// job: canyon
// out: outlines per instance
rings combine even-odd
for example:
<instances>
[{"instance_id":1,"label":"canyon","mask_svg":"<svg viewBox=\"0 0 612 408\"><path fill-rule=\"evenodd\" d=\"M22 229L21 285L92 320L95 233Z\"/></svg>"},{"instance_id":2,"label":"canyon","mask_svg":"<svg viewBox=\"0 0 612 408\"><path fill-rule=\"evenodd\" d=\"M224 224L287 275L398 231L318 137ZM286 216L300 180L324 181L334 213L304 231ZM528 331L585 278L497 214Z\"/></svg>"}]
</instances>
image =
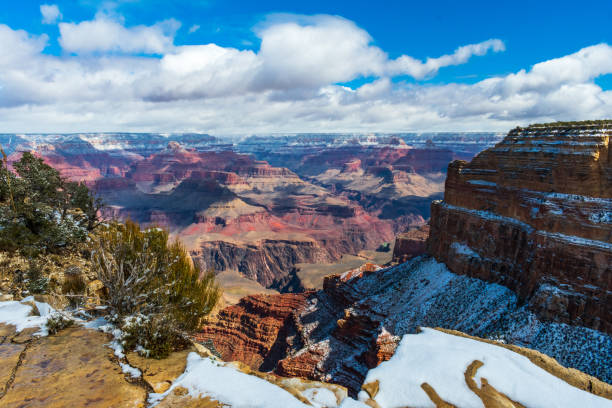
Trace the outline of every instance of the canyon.
<instances>
[{"instance_id":1,"label":"canyon","mask_svg":"<svg viewBox=\"0 0 612 408\"><path fill-rule=\"evenodd\" d=\"M484 148L499 139L497 134L396 135L318 134L252 136L236 142L204 134L162 134L104 133L99 134L33 135L0 135L0 141L11 162L18 159L22 151L33 151L69 179L87 184L106 202L101 214L106 218L132 219L146 226L159 226L165 228L182 241L203 269L215 269L228 289L226 300L234 302L247 289L265 294L266 289L288 292L321 287L323 274L328 270L349 270L357 263L388 262L376 254L365 254L394 241L395 235L424 224L429 217L431 200L441 197L447 163L454 158L470 158L478 148ZM236 273L256 283L236 287L236 279L227 277Z\"/></svg>"},{"instance_id":2,"label":"canyon","mask_svg":"<svg viewBox=\"0 0 612 408\"><path fill-rule=\"evenodd\" d=\"M286 294L244 298L234 309L222 311L196 335L199 340L212 342L223 357L247 362L255 367L270 369L278 374L328 381L346 386L353 396L359 391L369 369L390 358L403 335L417 332L421 326L451 329L498 342L531 348L552 357L564 366L579 369L608 383L612 381L609 358L612 353L611 320L612 213L611 122L536 125L512 130L501 142L477 155L470 163L459 159L449 165L443 201L433 201L429 229L413 230L397 238L393 257L401 264L389 267L364 266L339 274L326 277L321 290L304 293L296 304ZM229 346L239 340L242 344L253 343L258 347L244 347L239 354ZM251 328L246 332L235 322L243 322ZM283 314L272 313L282 307Z\"/></svg>"},{"instance_id":3,"label":"canyon","mask_svg":"<svg viewBox=\"0 0 612 408\"><path fill-rule=\"evenodd\" d=\"M249 288L232 293L233 300L207 317L192 335L189 347L160 362L104 349L101 343L113 344L114 332L99 307L81 312L77 326L47 337L33 337L51 308L40 301L1 299L0 308L39 309L39 316L23 313L29 328L0 326L2 356L12 371L5 374L4 402L17 406L20 394L36 401L48 399L58 406L94 396L99 402L167 406L238 406L266 394L261 406L391 406L402 397L402 405L464 406L461 401L492 407L546 406L549 401L585 401L603 407L612 396L610 358L612 354L611 315L612 216L611 122L538 125L511 130L503 140L471 158L469 148L453 151L426 143L409 147L402 138L359 138L306 154L287 166L272 159L218 147L213 139L205 150L172 141L143 155L113 151L72 157L60 143L38 148L37 153L72 178L84 180L108 201L104 217L132 218L143 224L163 226L181 239L202 268L216 268L223 279ZM72 385L79 376L86 376L82 392L52 397L52 381L40 381L41 394L30 394L26 386L48 363L45 350L58 354L74 349L74 356L63 356L68 366L48 369L62 386ZM94 383L101 374L121 392L106 396ZM100 369L92 375L89 364L67 377L79 358L95 362ZM306 264L338 273L305 275ZM19 324L11 314L0 314L7 324ZM415 204L417 199L431 206L428 213ZM547 398L533 392L536 382ZM458 380L462 391L449 391ZM386 219L388 205L396 211ZM9 157L19 157L18 148Z\"/></svg>"}]
</instances>

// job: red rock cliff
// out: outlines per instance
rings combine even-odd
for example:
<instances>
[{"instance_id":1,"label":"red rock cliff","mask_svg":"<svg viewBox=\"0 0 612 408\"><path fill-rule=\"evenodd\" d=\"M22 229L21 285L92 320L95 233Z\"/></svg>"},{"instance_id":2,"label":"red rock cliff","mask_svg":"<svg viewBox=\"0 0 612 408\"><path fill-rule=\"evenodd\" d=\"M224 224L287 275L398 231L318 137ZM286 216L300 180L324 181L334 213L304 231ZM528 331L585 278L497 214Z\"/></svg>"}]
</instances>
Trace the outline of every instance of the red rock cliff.
<instances>
[{"instance_id":1,"label":"red rock cliff","mask_svg":"<svg viewBox=\"0 0 612 408\"><path fill-rule=\"evenodd\" d=\"M252 367L267 371L275 366L276 362L286 355L289 339L295 332L295 312L305 305L307 298L311 295L310 291L298 294L262 295L253 295L242 298L238 304L223 309L195 335L197 341L213 341L215 348L225 361L240 361Z\"/></svg>"},{"instance_id":2,"label":"red rock cliff","mask_svg":"<svg viewBox=\"0 0 612 408\"><path fill-rule=\"evenodd\" d=\"M502 284L513 290L542 318L590 327L612 334L612 150L610 146L612 122L596 124L579 123L574 125L537 125L512 130L501 143L477 155L470 163L456 160L449 165L444 201L432 203L431 228L428 251L455 272Z\"/></svg>"}]
</instances>

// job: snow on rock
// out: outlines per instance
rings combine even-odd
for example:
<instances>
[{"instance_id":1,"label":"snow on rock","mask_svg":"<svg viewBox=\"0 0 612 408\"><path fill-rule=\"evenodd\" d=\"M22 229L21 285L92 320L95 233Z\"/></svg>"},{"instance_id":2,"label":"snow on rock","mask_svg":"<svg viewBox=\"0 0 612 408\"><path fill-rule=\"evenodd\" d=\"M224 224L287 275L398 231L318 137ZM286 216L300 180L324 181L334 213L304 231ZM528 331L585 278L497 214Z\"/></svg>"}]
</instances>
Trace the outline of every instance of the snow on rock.
<instances>
[{"instance_id":1,"label":"snow on rock","mask_svg":"<svg viewBox=\"0 0 612 408\"><path fill-rule=\"evenodd\" d=\"M528 358L501 347L471 339L448 334L434 329L424 328L420 334L405 334L393 358L368 372L364 384L379 382L379 388L373 399L383 408L411 406L432 407L436 406L421 386L426 383L433 388L442 400L459 407L484 407L483 403L477 394L471 390L466 381L465 372L474 361L479 361L484 364L474 372L475 387L481 388L487 382L505 396L526 406L535 408L568 407L611 407L612 402L574 387L549 373L531 362ZM363 390L358 396L361 401L368 401L369 395ZM343 403L342 407L352 407Z\"/></svg>"},{"instance_id":2,"label":"snow on rock","mask_svg":"<svg viewBox=\"0 0 612 408\"><path fill-rule=\"evenodd\" d=\"M119 362L120 365L123 372L130 375L132 378L136 378L140 377L142 373L141 372L140 370L125 363L121 362Z\"/></svg>"},{"instance_id":3,"label":"snow on rock","mask_svg":"<svg viewBox=\"0 0 612 408\"><path fill-rule=\"evenodd\" d=\"M207 358L203 358L192 352L187 356L187 365L184 373L173 383L172 387L162 394L150 394L149 402L154 406L169 394L177 387L181 386L188 390L191 397L207 397L233 407L266 408L302 408L309 407L283 389L263 379L242 372L230 365ZM334 397L334 406L337 404Z\"/></svg>"},{"instance_id":4,"label":"snow on rock","mask_svg":"<svg viewBox=\"0 0 612 408\"><path fill-rule=\"evenodd\" d=\"M44 336L48 335L48 331L46 325L48 319L55 310L46 303L36 301L31 296L19 301L8 301L0 302L0 322L9 325L14 325L17 332L21 332L23 329L37 327L41 328L39 332L34 334ZM34 303L39 315L33 315L34 309L28 302Z\"/></svg>"},{"instance_id":5,"label":"snow on rock","mask_svg":"<svg viewBox=\"0 0 612 408\"><path fill-rule=\"evenodd\" d=\"M480 258L480 256L473 250L468 246L464 244L455 242L451 245L451 249L452 249L458 254L464 255L475 258Z\"/></svg>"},{"instance_id":6,"label":"snow on rock","mask_svg":"<svg viewBox=\"0 0 612 408\"><path fill-rule=\"evenodd\" d=\"M301 393L315 408L332 408L337 406L336 395L330 390L326 388L320 387L315 388L310 388L306 390Z\"/></svg>"},{"instance_id":7,"label":"snow on rock","mask_svg":"<svg viewBox=\"0 0 612 408\"><path fill-rule=\"evenodd\" d=\"M123 331L116 327L105 318L103 317L99 317L95 319L85 323L84 327L104 332L112 335L113 339L106 346L112 349L119 362L119 364L123 372L133 378L137 378L142 375L141 371L127 363L125 352L122 342L125 335Z\"/></svg>"}]
</instances>

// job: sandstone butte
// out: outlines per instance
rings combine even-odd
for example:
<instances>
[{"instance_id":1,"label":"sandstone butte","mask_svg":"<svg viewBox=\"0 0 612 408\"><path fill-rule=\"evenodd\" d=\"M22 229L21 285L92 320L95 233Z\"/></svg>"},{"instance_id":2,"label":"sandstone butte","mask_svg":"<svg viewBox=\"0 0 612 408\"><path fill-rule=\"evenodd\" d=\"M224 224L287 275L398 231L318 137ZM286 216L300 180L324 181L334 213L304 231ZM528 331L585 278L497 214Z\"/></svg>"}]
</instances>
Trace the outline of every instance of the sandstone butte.
<instances>
[{"instance_id":1,"label":"sandstone butte","mask_svg":"<svg viewBox=\"0 0 612 408\"><path fill-rule=\"evenodd\" d=\"M237 359L259 369L273 370L278 374L330 381L344 385L353 393L357 392L367 370L390 358L402 334L416 331L420 325L439 326L489 338L501 335L509 343L515 342L551 355L563 365L578 368L609 382L612 378L609 371L611 319L612 239L612 153L609 145L612 123L539 126L512 130L502 142L476 156L471 162L455 161L449 165L444 201L433 202L427 251L434 258L420 258L392 268L353 272L326 277L323 290L299 295L251 296L224 310L198 334L198 340L212 341L224 359ZM396 259L401 261L419 254L424 245L422 230L399 238ZM560 333L552 322L568 323Z\"/></svg>"},{"instance_id":2,"label":"sandstone butte","mask_svg":"<svg viewBox=\"0 0 612 408\"><path fill-rule=\"evenodd\" d=\"M471 162L455 161L450 164L445 189L444 201L432 203L431 231L427 250L456 274L464 274L504 285L516 292L541 318L585 326L612 334L612 195L612 149L610 145L612 122L603 124L583 124L567 126L536 125L512 130L502 142L476 156Z\"/></svg>"}]
</instances>

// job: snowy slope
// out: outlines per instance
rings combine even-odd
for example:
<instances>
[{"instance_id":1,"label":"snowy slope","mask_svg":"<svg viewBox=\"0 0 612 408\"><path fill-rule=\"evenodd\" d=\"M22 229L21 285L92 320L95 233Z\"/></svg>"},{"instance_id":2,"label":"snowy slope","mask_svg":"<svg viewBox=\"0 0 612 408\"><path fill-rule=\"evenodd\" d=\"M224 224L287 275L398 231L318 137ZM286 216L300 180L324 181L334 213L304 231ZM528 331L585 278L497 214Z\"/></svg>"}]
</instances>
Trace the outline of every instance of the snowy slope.
<instances>
[{"instance_id":1,"label":"snowy slope","mask_svg":"<svg viewBox=\"0 0 612 408\"><path fill-rule=\"evenodd\" d=\"M535 365L527 358L505 348L467 338L451 335L434 329L426 328L419 334L405 335L393 357L368 373L364 384L379 382L379 389L374 399L382 408L401 407L436 407L420 384L428 383L443 400L459 407L485 407L480 397L468 387L464 373L475 360L484 363L474 374L475 385L480 388L484 379L497 390L512 400L532 408L577 407L612 407L612 401L588 393L572 386ZM359 396L362 401L368 400L368 394L363 390Z\"/></svg>"}]
</instances>

